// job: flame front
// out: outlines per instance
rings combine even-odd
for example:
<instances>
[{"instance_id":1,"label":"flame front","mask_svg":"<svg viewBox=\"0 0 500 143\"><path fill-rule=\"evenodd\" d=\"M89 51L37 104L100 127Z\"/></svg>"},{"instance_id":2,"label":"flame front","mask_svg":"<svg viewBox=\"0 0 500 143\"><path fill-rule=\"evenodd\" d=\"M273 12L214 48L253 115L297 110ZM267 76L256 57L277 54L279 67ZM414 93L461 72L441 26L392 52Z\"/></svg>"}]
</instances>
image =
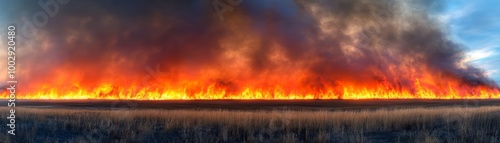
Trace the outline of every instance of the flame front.
<instances>
[{"instance_id":1,"label":"flame front","mask_svg":"<svg viewBox=\"0 0 500 143\"><path fill-rule=\"evenodd\" d=\"M175 90L131 89L114 88L112 87L103 85L102 87L89 91L85 90L65 91L50 90L27 94L19 98L22 99L84 99L115 100L119 99L136 100L208 100L227 99L250 100L254 99L265 100L279 100L302 99L487 99L500 98L500 93L496 90L489 90L484 88L474 89L455 89L436 91L422 89L415 93L410 91L386 90L384 88L374 89L368 89L366 88L358 89L347 87L343 89L342 93L339 93L334 90L330 90L324 93L307 93L301 92L291 93L283 91L282 89L278 87L273 90L262 90L247 88L240 93L228 93L223 89L218 89L214 88L214 85L210 85L206 90L193 93L187 92L186 88ZM6 94L4 97L8 97Z\"/></svg>"},{"instance_id":2,"label":"flame front","mask_svg":"<svg viewBox=\"0 0 500 143\"><path fill-rule=\"evenodd\" d=\"M314 99L487 99L500 98L500 94L499 90L485 86L470 86L460 85L450 82L446 85L441 86L431 85L424 83L419 79L415 79L415 88L409 89L403 87L399 89L384 85L364 86L358 86L347 84L336 85L336 87L328 87L318 90L306 87L288 86L277 85L264 88L262 87L244 87L236 89L232 85L221 83L202 84L196 83L192 83L182 86L145 87L137 86L118 86L111 84L102 84L93 88L86 89L75 87L71 89L59 88L42 88L34 92L29 92L18 95L18 99L83 99L116 100L120 99L135 100L206 100L229 99L249 100L253 99L266 100ZM8 97L7 93L3 93L3 97Z\"/></svg>"}]
</instances>

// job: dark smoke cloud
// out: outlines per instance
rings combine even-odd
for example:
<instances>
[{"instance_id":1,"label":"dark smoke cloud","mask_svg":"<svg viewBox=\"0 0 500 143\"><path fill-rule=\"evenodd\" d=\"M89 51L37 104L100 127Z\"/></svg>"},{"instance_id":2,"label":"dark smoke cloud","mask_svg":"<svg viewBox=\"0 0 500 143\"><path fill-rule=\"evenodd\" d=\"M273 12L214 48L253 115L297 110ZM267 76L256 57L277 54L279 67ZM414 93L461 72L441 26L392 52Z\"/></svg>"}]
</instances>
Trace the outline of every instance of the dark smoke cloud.
<instances>
[{"instance_id":1,"label":"dark smoke cloud","mask_svg":"<svg viewBox=\"0 0 500 143\"><path fill-rule=\"evenodd\" d=\"M450 40L447 34L430 15L441 10L443 2L430 0L402 2L393 0L380 1L364 0L300 0L290 1L268 0L245 0L232 11L224 13L225 20L221 22L210 1L192 0L143 1L131 0L73 0L61 7L60 11L46 26L41 27L34 38L25 41L25 49L20 49L21 55L19 69L26 69L20 77L31 83L66 83L74 78L81 83L97 84L110 79L118 80L141 79L145 73L145 67L159 65L168 75L168 80L178 80L178 74L196 76L209 67L217 71L213 78L225 84L238 84L238 78L251 78L264 80L277 73L284 76L298 72L308 73L302 83L316 90L321 90L329 86L336 86L341 81L347 80L361 83L366 82L387 82L394 87L412 87L414 82L412 77L422 71L431 71L437 79L457 78L466 85L485 85L497 87L480 69L462 63L464 54L461 45ZM34 13L41 10L35 1L13 1L18 9L10 10L19 17L29 17ZM245 68L231 68L227 66L239 61L232 61L227 58L240 59ZM72 71L63 77L58 71ZM243 76L239 73L251 73Z\"/></svg>"}]
</instances>

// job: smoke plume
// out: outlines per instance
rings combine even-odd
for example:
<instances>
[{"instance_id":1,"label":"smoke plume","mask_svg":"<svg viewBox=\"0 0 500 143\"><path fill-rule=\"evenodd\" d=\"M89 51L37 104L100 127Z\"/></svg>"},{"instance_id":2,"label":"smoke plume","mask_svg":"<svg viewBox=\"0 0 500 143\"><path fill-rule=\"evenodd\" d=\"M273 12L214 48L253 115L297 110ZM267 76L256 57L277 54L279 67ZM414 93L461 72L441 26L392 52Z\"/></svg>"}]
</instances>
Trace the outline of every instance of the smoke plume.
<instances>
[{"instance_id":1,"label":"smoke plume","mask_svg":"<svg viewBox=\"0 0 500 143\"><path fill-rule=\"evenodd\" d=\"M25 87L26 92L54 88L94 88L103 83L119 86L134 86L163 88L167 85L178 86L189 86L186 92L205 88L203 82L223 89L228 93L239 93L249 86L255 89L272 89L279 85L280 89L289 92L313 91L318 94L332 91L340 95L346 86L369 88L382 85L389 90L406 90L417 92L420 85L435 89L448 88L451 81L454 86L473 88L478 86L498 89L496 83L489 79L482 70L464 63L464 47L450 39L445 26L437 22L433 15L441 10L443 2L427 0L415 1L380 0L244 0L241 4L233 6L224 0L220 0L226 7L214 7L214 1L188 0L147 1L125 0L104 0L80 1L74 0L61 6L56 16L50 18L46 26L40 27L34 37L21 41L18 79ZM30 19L34 12L43 10L38 5L23 1L18 7L34 10L26 12L13 12ZM217 8L224 9L228 6L232 9L221 14L217 13ZM160 74L150 75L152 71ZM26 24L21 21L18 26Z\"/></svg>"}]
</instances>

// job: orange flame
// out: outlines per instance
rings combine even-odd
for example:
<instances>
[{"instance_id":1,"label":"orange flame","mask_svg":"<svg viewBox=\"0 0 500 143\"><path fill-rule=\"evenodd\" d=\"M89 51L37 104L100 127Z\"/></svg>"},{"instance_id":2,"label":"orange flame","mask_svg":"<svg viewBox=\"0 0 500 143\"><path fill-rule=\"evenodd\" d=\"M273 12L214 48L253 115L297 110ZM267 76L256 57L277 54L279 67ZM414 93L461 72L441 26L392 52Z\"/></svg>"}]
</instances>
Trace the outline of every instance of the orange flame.
<instances>
[{"instance_id":1,"label":"orange flame","mask_svg":"<svg viewBox=\"0 0 500 143\"><path fill-rule=\"evenodd\" d=\"M60 89L45 87L34 92L19 93L17 99L93 99L116 100L120 99L139 100L197 100L220 99L262 99L267 100L288 99L483 99L500 98L500 90L483 86L469 86L459 85L455 83L449 82L447 86L437 86L426 83L422 83L420 79L415 79L415 89L402 88L398 89L382 85L360 87L355 85L343 84L319 90L308 88L292 88L279 85L265 88L253 87L248 86L237 90L232 89L228 86L216 83L205 85L197 83L176 87L175 86L159 88L148 87L140 88L140 86L118 86L111 84L103 84L90 89L86 89L75 86L71 89L62 88ZM3 92L1 97L8 98L7 92Z\"/></svg>"},{"instance_id":2,"label":"orange flame","mask_svg":"<svg viewBox=\"0 0 500 143\"><path fill-rule=\"evenodd\" d=\"M290 70L279 70L257 74L250 70L232 70L228 72L221 72L218 67L205 67L194 71L201 71L189 73L187 69L178 68L179 72L173 72L176 74L156 75L146 75L147 79L137 74L124 75L112 69L100 78L87 78L83 72L77 72L70 68L57 70L53 77L47 77L42 80L34 80L30 82L19 82L16 93L16 99L92 99L115 100L121 99L138 100L192 100L225 99L261 99L266 100L289 99L485 99L500 98L500 91L496 86L465 81L455 75L439 74L434 73L422 66L408 67L395 66L389 74L382 74L374 69L369 69L371 74L336 73L335 75L319 75L297 68ZM9 98L9 92L3 92L1 98Z\"/></svg>"}]
</instances>

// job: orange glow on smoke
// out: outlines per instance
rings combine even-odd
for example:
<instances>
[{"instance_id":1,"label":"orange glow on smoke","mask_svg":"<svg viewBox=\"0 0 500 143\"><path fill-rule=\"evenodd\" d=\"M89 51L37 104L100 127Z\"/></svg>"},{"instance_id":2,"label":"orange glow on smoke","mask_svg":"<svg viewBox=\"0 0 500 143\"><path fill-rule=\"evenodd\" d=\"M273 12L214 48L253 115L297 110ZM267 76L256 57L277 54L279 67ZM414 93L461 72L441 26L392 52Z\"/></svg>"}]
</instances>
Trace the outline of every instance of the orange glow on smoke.
<instances>
[{"instance_id":1,"label":"orange glow on smoke","mask_svg":"<svg viewBox=\"0 0 500 143\"><path fill-rule=\"evenodd\" d=\"M316 65L317 59L311 58L307 60L295 61L295 64L287 65L281 63L293 63L281 55L280 51L271 54L273 65L280 65L259 71L251 68L239 51L230 51L218 60L232 62L219 65L199 65L179 64L165 70L165 75L154 75L145 71L141 73L126 73L127 64L133 64L133 61L119 62L124 65L119 65L114 60L107 63L108 67L92 76L93 68L87 65L67 65L58 67L51 74L32 81L19 81L16 93L16 99L100 99L113 100L120 99L143 100L197 100L220 99L262 99L266 100L287 99L483 99L500 98L500 92L498 88L481 84L468 83L459 77L434 70L423 64L409 62L399 65L389 65L385 71L372 67L366 67L358 71L340 70L333 70L322 73L311 72L309 65ZM1 98L9 98L8 93L5 89Z\"/></svg>"}]
</instances>

